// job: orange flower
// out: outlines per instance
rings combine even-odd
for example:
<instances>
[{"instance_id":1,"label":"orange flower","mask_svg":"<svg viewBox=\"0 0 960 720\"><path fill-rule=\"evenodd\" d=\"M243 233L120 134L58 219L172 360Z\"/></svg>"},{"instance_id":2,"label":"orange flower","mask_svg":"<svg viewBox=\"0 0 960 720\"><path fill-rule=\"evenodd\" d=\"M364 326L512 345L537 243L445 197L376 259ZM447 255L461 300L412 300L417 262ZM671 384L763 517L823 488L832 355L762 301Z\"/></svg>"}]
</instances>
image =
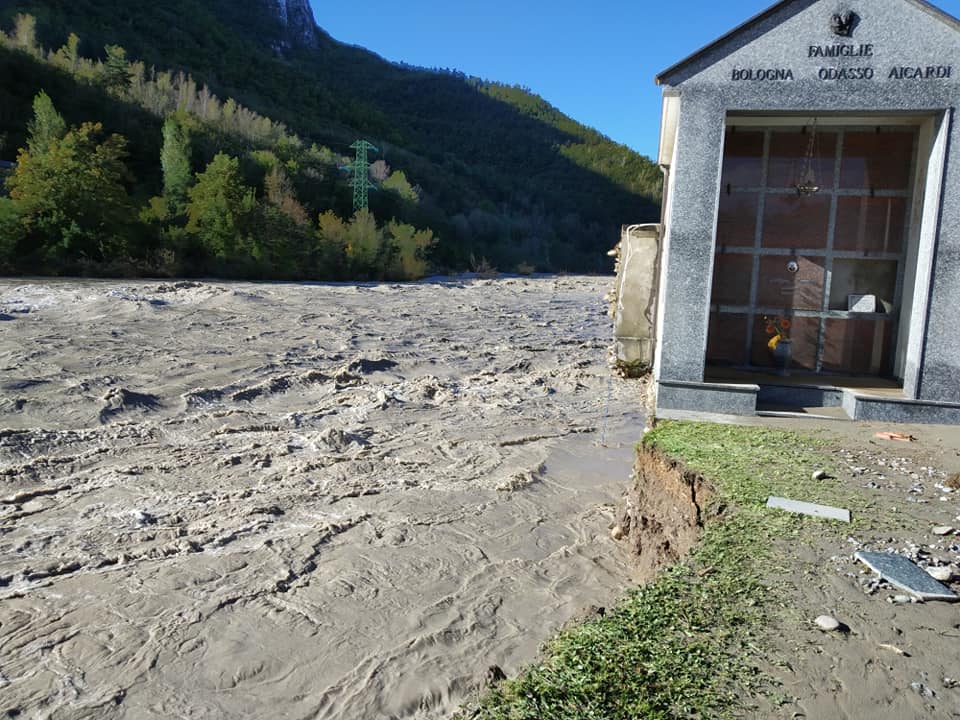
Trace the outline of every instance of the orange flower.
<instances>
[{"instance_id":1,"label":"orange flower","mask_svg":"<svg viewBox=\"0 0 960 720\"><path fill-rule=\"evenodd\" d=\"M784 318L781 322L781 327L785 330L789 329L791 326L791 322L788 318Z\"/></svg>"},{"instance_id":2,"label":"orange flower","mask_svg":"<svg viewBox=\"0 0 960 720\"><path fill-rule=\"evenodd\" d=\"M775 328L772 323L768 323L766 327L766 331L769 335L770 334L775 332Z\"/></svg>"}]
</instances>

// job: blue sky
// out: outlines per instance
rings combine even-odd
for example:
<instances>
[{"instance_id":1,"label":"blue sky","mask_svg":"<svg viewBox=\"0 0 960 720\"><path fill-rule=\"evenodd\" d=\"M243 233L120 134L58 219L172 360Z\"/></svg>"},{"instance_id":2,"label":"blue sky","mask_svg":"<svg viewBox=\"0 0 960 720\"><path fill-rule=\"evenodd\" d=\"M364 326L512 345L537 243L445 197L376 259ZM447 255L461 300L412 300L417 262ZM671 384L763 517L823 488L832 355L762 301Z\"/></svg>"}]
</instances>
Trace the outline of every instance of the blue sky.
<instances>
[{"instance_id":1,"label":"blue sky","mask_svg":"<svg viewBox=\"0 0 960 720\"><path fill-rule=\"evenodd\" d=\"M652 80L657 73L770 6L774 0L679 0L671 3L658 0L551 0L461 0L457 2L426 0L343 2L312 0L317 23L338 40L367 48L390 60L422 66L457 69L471 75L529 87L565 113L650 157L657 149L661 93ZM936 0L935 5L955 16L960 16L960 0Z\"/></svg>"}]
</instances>

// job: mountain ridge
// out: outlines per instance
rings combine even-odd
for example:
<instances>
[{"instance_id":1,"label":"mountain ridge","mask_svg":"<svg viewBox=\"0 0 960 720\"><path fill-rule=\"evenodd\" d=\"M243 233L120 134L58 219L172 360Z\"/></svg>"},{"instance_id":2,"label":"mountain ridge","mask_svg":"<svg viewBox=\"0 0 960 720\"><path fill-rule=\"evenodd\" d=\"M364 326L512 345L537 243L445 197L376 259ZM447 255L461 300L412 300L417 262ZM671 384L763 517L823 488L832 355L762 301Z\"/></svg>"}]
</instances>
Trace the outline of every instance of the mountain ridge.
<instances>
[{"instance_id":1,"label":"mountain ridge","mask_svg":"<svg viewBox=\"0 0 960 720\"><path fill-rule=\"evenodd\" d=\"M0 20L7 28L18 11L36 14L38 31L47 46L58 47L70 32L79 33L85 53L97 55L106 44L123 45L131 58L142 59L147 66L187 71L222 97L232 97L260 113L284 123L307 140L322 142L345 156L352 141L364 136L384 150L378 157L403 170L423 190L424 202L417 211L421 222L435 228L446 241L442 262L460 266L472 252L490 255L506 265L527 254L539 266L565 267L569 269L610 269L603 251L616 240L620 225L657 219L661 173L651 161L564 115L544 99L519 87L473 78L455 71L440 71L387 61L369 50L337 42L317 24L307 0L169 0L161 8L141 0L47 0L21 0L0 7ZM565 255L536 249L562 243L573 248Z\"/></svg>"}]
</instances>

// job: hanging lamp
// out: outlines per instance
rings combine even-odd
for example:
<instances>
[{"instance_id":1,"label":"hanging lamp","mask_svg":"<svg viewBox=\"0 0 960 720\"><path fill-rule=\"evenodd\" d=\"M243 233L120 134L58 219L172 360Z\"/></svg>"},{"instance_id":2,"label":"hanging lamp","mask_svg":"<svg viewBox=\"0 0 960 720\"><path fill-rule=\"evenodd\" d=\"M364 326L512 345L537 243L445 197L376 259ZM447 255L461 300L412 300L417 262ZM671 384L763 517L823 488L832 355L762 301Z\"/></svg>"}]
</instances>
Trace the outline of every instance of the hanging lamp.
<instances>
[{"instance_id":1,"label":"hanging lamp","mask_svg":"<svg viewBox=\"0 0 960 720\"><path fill-rule=\"evenodd\" d=\"M814 117L810 134L799 179L795 186L799 196L806 196L816 194L821 189L817 179L814 165L817 154L817 121Z\"/></svg>"}]
</instances>

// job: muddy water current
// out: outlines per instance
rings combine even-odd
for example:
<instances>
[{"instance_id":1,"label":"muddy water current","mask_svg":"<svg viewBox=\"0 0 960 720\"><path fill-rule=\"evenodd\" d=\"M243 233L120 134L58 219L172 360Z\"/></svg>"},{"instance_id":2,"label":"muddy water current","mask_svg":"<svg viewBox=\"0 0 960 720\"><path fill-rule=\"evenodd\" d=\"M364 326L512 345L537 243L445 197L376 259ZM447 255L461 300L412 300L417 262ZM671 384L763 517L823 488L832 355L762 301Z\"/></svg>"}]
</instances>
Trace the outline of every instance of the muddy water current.
<instances>
[{"instance_id":1,"label":"muddy water current","mask_svg":"<svg viewBox=\"0 0 960 720\"><path fill-rule=\"evenodd\" d=\"M205 282L0 281L0 711L32 718L443 718L474 696L491 664L512 674L536 657L540 642L587 607L612 603L630 580L629 562L608 535L617 499L628 483L633 445L645 423L638 384L611 378L604 361L611 327L601 298L610 282L607 278L552 277L490 280L449 280L406 285L237 284Z\"/></svg>"}]
</instances>

